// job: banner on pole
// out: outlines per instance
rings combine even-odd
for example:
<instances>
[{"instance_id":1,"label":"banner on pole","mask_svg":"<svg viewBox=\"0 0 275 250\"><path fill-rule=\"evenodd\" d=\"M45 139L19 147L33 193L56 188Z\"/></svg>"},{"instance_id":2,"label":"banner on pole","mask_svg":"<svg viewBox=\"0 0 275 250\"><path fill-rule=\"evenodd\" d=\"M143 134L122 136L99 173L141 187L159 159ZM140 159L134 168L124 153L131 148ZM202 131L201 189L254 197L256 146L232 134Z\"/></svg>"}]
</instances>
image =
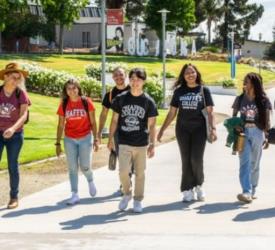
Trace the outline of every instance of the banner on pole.
<instances>
[{"instance_id":1,"label":"banner on pole","mask_svg":"<svg viewBox=\"0 0 275 250\"><path fill-rule=\"evenodd\" d=\"M108 9L107 12L107 25L123 25L124 20L123 19L124 14L123 13L123 9Z\"/></svg>"}]
</instances>

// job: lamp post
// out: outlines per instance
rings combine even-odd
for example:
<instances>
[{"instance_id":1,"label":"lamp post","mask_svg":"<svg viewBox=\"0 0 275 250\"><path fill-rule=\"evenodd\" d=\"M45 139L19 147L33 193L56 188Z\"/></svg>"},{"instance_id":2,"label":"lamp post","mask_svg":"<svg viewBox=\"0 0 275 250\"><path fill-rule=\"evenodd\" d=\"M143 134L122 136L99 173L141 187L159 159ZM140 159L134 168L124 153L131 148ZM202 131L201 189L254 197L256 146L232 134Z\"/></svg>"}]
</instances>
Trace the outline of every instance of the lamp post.
<instances>
[{"instance_id":1,"label":"lamp post","mask_svg":"<svg viewBox=\"0 0 275 250\"><path fill-rule=\"evenodd\" d=\"M163 101L162 106L163 108L167 108L166 103L166 64L165 66L166 60L166 21L167 13L169 13L171 12L165 9L161 9L163 10L158 11L158 13L161 13L162 19L162 42L163 40L162 47L162 51L163 69Z\"/></svg>"},{"instance_id":2,"label":"lamp post","mask_svg":"<svg viewBox=\"0 0 275 250\"><path fill-rule=\"evenodd\" d=\"M106 5L105 1L107 0L101 0L101 46L102 64L102 71L101 75L102 87L102 98L103 98L106 92L106 77L105 73L106 57L106 15Z\"/></svg>"},{"instance_id":3,"label":"lamp post","mask_svg":"<svg viewBox=\"0 0 275 250\"><path fill-rule=\"evenodd\" d=\"M259 33L259 45L260 49L259 47L260 54L259 65L259 73L261 76L261 61L262 57L261 46L260 48L262 37L262 33Z\"/></svg>"}]
</instances>

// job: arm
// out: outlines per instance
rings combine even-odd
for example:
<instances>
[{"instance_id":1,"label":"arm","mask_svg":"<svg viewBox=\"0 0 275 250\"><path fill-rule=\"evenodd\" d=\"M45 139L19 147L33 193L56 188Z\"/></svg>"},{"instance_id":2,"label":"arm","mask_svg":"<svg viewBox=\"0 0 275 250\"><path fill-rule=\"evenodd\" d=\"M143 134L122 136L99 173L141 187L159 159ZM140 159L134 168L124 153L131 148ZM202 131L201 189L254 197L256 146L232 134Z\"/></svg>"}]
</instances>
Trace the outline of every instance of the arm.
<instances>
[{"instance_id":1,"label":"arm","mask_svg":"<svg viewBox=\"0 0 275 250\"><path fill-rule=\"evenodd\" d=\"M105 125L109 109L108 109L104 106L103 105L99 120L99 125L98 134L97 136L99 140L99 142L100 144L101 140L102 131Z\"/></svg>"},{"instance_id":2,"label":"arm","mask_svg":"<svg viewBox=\"0 0 275 250\"><path fill-rule=\"evenodd\" d=\"M209 123L211 127L212 131L211 129L213 140L214 141L218 140L217 139L216 128L215 122L215 118L213 110L213 106L208 106L207 109L209 119Z\"/></svg>"},{"instance_id":3,"label":"arm","mask_svg":"<svg viewBox=\"0 0 275 250\"><path fill-rule=\"evenodd\" d=\"M65 122L65 120L64 116L59 116L58 124L57 128L56 139L56 144L55 142L56 148L56 155L59 156L60 156L61 152L62 152L61 148L61 144L60 142L63 134Z\"/></svg>"},{"instance_id":4,"label":"arm","mask_svg":"<svg viewBox=\"0 0 275 250\"><path fill-rule=\"evenodd\" d=\"M149 117L148 120L149 137L149 146L147 150L147 154L149 158L151 158L153 157L155 153L154 150L155 146L156 130L156 117Z\"/></svg>"},{"instance_id":5,"label":"arm","mask_svg":"<svg viewBox=\"0 0 275 250\"><path fill-rule=\"evenodd\" d=\"M114 145L113 138L115 133L117 129L119 114L114 111L113 112L112 118L109 130L109 137L107 146L109 150L110 150L114 149Z\"/></svg>"},{"instance_id":6,"label":"arm","mask_svg":"<svg viewBox=\"0 0 275 250\"><path fill-rule=\"evenodd\" d=\"M95 116L95 111L89 111L89 115L90 123L91 123L93 127L92 131L94 139L94 148L95 152L98 151L99 145L98 147L99 141L97 137L97 126Z\"/></svg>"},{"instance_id":7,"label":"arm","mask_svg":"<svg viewBox=\"0 0 275 250\"><path fill-rule=\"evenodd\" d=\"M161 141L161 137L162 137L164 132L168 126L169 126L176 116L178 111L178 108L171 106L170 105L170 109L168 113L162 126L161 127L159 132L157 136L157 139L160 143Z\"/></svg>"},{"instance_id":8,"label":"arm","mask_svg":"<svg viewBox=\"0 0 275 250\"><path fill-rule=\"evenodd\" d=\"M18 129L23 126L23 125L27 118L28 110L28 104L21 104L20 107L20 111L19 118L13 126L9 128L4 131L3 136L5 138L11 138L17 129Z\"/></svg>"}]
</instances>

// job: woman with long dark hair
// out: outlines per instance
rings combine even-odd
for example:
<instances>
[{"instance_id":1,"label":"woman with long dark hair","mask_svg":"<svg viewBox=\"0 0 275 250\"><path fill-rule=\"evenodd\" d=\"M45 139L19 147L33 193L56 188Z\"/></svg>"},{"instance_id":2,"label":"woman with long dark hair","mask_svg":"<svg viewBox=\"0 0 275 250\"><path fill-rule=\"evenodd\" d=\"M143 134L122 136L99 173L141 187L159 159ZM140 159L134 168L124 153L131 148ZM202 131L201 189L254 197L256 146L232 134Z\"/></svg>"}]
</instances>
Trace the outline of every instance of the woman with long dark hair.
<instances>
[{"instance_id":1,"label":"woman with long dark hair","mask_svg":"<svg viewBox=\"0 0 275 250\"><path fill-rule=\"evenodd\" d=\"M175 90L171 102L169 112L157 136L159 142L165 130L177 115L176 130L176 136L181 154L182 164L182 171L181 190L183 193L183 200L188 202L196 199L202 202L205 198L205 194L202 186L204 181L203 160L204 153L206 142L206 123L201 111L206 105L211 129L211 135L213 140L217 140L213 111L213 101L209 89L203 86L203 83L201 75L196 66L189 64L183 65L183 67L175 84Z\"/></svg>"},{"instance_id":2,"label":"woman with long dark hair","mask_svg":"<svg viewBox=\"0 0 275 250\"><path fill-rule=\"evenodd\" d=\"M72 79L65 83L62 93L62 100L59 106L57 113L59 116L59 120L57 129L56 148L56 153L58 157L61 153L61 138L64 130L65 134L64 139L64 144L68 167L71 187L72 196L67 202L68 205L73 205L79 202L78 189L78 169L79 167L86 178L88 182L89 193L93 198L96 194L96 189L93 178L93 174L91 170L92 152L92 147L96 152L98 148L97 129L95 115L95 108L90 98L88 98L82 95L82 90L79 83L76 80Z\"/></svg>"},{"instance_id":3,"label":"woman with long dark hair","mask_svg":"<svg viewBox=\"0 0 275 250\"><path fill-rule=\"evenodd\" d=\"M239 154L240 162L240 168L239 177L242 189L242 193L237 196L238 200L248 203L252 202L252 200L256 198L256 187L258 186L259 176L260 161L262 153L262 148L268 145L265 139L265 134L270 126L270 116L271 104L264 90L261 76L256 73L249 73L244 77L243 88L244 92L236 98L232 107L233 109L233 116L237 116L238 111L245 124L243 131L245 135L244 148Z\"/></svg>"}]
</instances>

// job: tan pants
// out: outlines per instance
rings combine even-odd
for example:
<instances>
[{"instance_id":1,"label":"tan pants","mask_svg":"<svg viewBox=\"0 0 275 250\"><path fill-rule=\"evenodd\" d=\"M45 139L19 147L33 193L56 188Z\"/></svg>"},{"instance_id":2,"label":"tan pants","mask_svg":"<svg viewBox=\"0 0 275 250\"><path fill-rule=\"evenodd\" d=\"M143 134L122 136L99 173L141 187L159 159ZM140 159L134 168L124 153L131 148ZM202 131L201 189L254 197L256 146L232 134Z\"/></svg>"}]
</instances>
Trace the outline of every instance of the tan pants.
<instances>
[{"instance_id":1,"label":"tan pants","mask_svg":"<svg viewBox=\"0 0 275 250\"><path fill-rule=\"evenodd\" d=\"M146 158L147 146L141 147L137 147L125 145L119 145L119 171L120 181L122 185L124 195L132 195L131 185L131 181L129 175L131 171L132 166L134 167L135 179L134 200L142 201L144 194L145 173L146 163Z\"/></svg>"}]
</instances>

